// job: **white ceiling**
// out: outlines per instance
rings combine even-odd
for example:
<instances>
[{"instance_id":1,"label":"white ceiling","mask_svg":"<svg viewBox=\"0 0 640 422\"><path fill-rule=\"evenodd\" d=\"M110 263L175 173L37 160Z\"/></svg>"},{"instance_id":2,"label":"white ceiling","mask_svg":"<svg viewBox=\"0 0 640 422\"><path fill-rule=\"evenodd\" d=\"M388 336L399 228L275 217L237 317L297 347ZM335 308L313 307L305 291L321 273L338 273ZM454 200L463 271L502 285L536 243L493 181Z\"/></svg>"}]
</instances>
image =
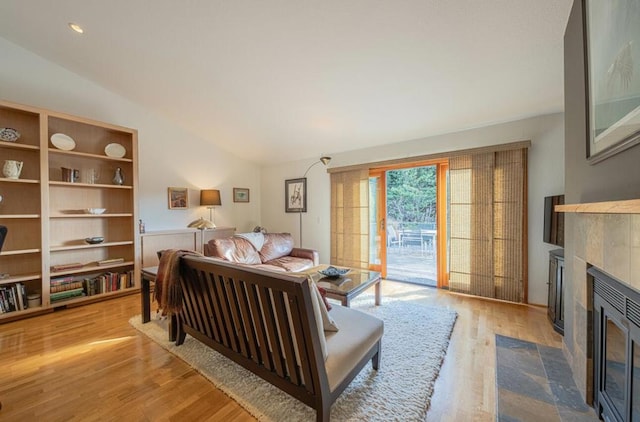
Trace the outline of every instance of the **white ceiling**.
<instances>
[{"instance_id":1,"label":"white ceiling","mask_svg":"<svg viewBox=\"0 0 640 422\"><path fill-rule=\"evenodd\" d=\"M167 118L220 147L257 162L294 160L418 138L558 111L563 109L563 36L572 0L111 0L1 0L0 5L0 35ZM67 29L68 21L83 25L86 34L80 36Z\"/></svg>"}]
</instances>

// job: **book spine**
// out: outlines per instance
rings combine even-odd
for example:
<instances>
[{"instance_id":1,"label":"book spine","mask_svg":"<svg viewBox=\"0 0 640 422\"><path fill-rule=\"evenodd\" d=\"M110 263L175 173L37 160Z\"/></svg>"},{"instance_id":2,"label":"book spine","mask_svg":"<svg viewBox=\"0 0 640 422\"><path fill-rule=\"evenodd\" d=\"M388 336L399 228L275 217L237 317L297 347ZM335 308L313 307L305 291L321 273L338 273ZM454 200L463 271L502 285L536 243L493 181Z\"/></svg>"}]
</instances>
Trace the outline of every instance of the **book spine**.
<instances>
[{"instance_id":1,"label":"book spine","mask_svg":"<svg viewBox=\"0 0 640 422\"><path fill-rule=\"evenodd\" d=\"M24 309L27 309L28 307L28 302L27 298L26 287L24 284L20 284L20 292L21 294L24 307Z\"/></svg>"},{"instance_id":2,"label":"book spine","mask_svg":"<svg viewBox=\"0 0 640 422\"><path fill-rule=\"evenodd\" d=\"M24 310L25 308L25 304L26 304L23 300L22 290L22 286L21 283L16 283L15 286L16 292L16 296L18 308L18 310Z\"/></svg>"},{"instance_id":3,"label":"book spine","mask_svg":"<svg viewBox=\"0 0 640 422\"><path fill-rule=\"evenodd\" d=\"M7 312L7 308L6 308L4 300L4 292L5 288L4 287L0 287L0 313L4 314L5 313Z\"/></svg>"},{"instance_id":4,"label":"book spine","mask_svg":"<svg viewBox=\"0 0 640 422\"><path fill-rule=\"evenodd\" d=\"M15 286L13 286L8 290L9 296L9 307L10 311L15 311L17 310L16 305Z\"/></svg>"}]
</instances>

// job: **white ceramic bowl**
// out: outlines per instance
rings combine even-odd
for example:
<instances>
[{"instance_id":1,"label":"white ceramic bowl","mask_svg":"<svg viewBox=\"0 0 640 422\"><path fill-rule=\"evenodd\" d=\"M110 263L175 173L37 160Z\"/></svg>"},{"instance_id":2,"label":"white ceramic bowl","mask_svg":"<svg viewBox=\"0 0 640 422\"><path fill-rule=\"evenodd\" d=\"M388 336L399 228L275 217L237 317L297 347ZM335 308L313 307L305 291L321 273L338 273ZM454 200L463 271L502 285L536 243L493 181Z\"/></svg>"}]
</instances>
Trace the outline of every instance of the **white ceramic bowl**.
<instances>
[{"instance_id":1,"label":"white ceramic bowl","mask_svg":"<svg viewBox=\"0 0 640 422\"><path fill-rule=\"evenodd\" d=\"M86 210L85 208L85 213L89 214L100 215L98 214L102 214L107 210L104 208L87 208Z\"/></svg>"}]
</instances>

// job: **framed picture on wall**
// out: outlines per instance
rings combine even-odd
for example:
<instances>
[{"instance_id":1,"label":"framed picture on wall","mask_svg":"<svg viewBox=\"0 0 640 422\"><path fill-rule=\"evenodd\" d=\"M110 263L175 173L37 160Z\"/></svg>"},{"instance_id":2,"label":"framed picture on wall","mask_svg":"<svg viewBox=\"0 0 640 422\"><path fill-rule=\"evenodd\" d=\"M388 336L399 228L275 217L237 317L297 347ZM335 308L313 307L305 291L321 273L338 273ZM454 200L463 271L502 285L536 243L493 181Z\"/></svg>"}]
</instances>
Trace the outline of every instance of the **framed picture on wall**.
<instances>
[{"instance_id":1,"label":"framed picture on wall","mask_svg":"<svg viewBox=\"0 0 640 422\"><path fill-rule=\"evenodd\" d=\"M169 209L187 209L189 204L188 199L188 189L181 187L168 187L168 205Z\"/></svg>"},{"instance_id":2,"label":"framed picture on wall","mask_svg":"<svg viewBox=\"0 0 640 422\"><path fill-rule=\"evenodd\" d=\"M250 192L248 188L233 188L233 201L236 202L244 202L246 203L250 202Z\"/></svg>"},{"instance_id":3,"label":"framed picture on wall","mask_svg":"<svg viewBox=\"0 0 640 422\"><path fill-rule=\"evenodd\" d=\"M300 178L294 179L285 180L285 212L306 212L307 205L306 178Z\"/></svg>"},{"instance_id":4,"label":"framed picture on wall","mask_svg":"<svg viewBox=\"0 0 640 422\"><path fill-rule=\"evenodd\" d=\"M622 0L615 2L596 0L584 0L587 44L586 48L588 116L587 158L592 165L640 143L640 68L638 60L640 56L640 32L638 28L640 20L640 11L637 0Z\"/></svg>"}]
</instances>

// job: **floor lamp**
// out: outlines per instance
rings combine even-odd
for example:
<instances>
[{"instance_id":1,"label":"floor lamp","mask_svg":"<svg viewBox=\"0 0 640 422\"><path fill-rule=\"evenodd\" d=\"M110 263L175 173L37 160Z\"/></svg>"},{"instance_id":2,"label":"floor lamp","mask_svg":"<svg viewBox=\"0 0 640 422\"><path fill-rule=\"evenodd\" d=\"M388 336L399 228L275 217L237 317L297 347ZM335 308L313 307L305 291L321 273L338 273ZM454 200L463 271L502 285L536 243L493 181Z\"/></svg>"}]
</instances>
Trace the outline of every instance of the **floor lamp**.
<instances>
[{"instance_id":1,"label":"floor lamp","mask_svg":"<svg viewBox=\"0 0 640 422\"><path fill-rule=\"evenodd\" d=\"M303 178L306 178L306 176L310 169L316 165L320 163L321 163L326 166L327 166L330 161L331 161L331 157L325 156L323 156L317 161L313 163L308 167L303 176ZM299 247L303 248L302 247L302 209L299 213ZM307 194L307 192L305 192L305 197Z\"/></svg>"}]
</instances>

